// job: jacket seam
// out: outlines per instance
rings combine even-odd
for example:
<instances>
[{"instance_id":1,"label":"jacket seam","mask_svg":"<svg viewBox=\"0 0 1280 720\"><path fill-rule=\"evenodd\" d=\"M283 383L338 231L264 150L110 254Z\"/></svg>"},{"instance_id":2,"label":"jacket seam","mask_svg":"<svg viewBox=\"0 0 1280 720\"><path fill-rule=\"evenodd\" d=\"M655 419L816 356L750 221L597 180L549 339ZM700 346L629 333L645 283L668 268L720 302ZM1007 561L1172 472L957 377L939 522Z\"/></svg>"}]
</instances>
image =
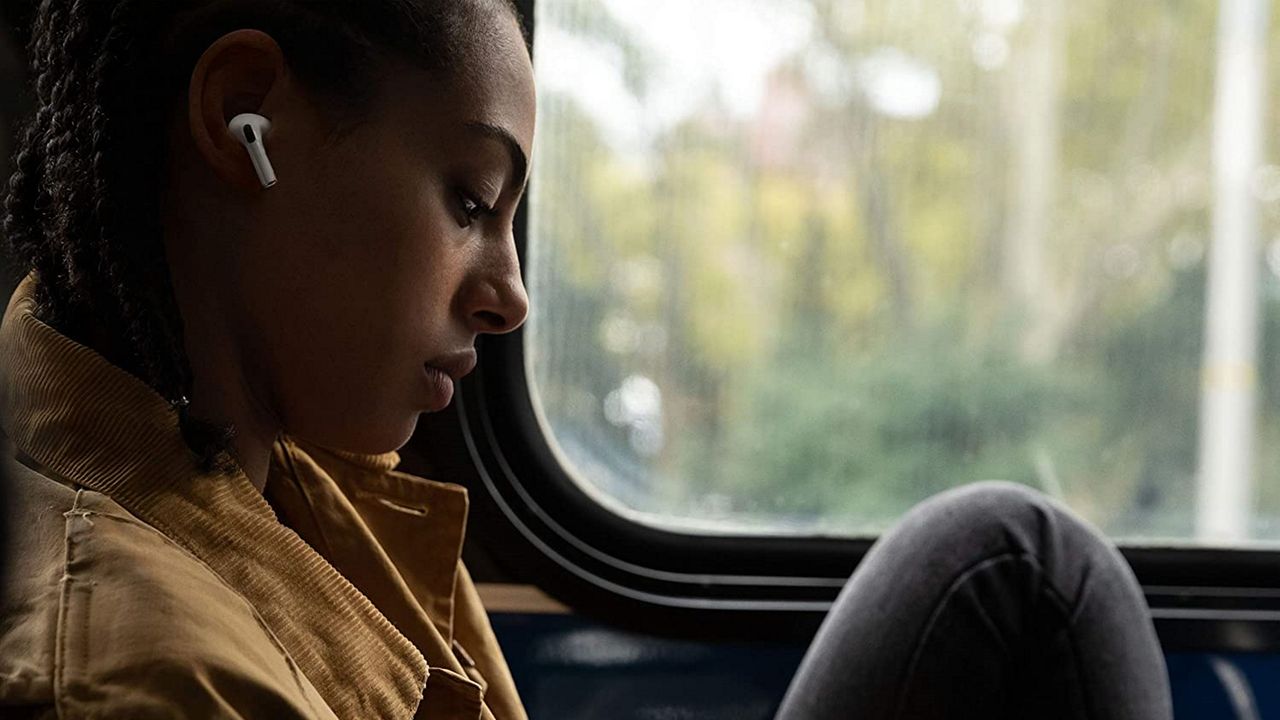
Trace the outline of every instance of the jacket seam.
<instances>
[{"instance_id":1,"label":"jacket seam","mask_svg":"<svg viewBox=\"0 0 1280 720\"><path fill-rule=\"evenodd\" d=\"M80 511L83 490L76 490L70 509L64 513L64 553L57 620L55 631L55 651L53 673L53 697L56 716L60 718L68 717L65 697L66 669L68 646L68 633L66 627L70 605L70 598L72 579L69 571L73 556L73 543L70 525L73 516Z\"/></svg>"}]
</instances>

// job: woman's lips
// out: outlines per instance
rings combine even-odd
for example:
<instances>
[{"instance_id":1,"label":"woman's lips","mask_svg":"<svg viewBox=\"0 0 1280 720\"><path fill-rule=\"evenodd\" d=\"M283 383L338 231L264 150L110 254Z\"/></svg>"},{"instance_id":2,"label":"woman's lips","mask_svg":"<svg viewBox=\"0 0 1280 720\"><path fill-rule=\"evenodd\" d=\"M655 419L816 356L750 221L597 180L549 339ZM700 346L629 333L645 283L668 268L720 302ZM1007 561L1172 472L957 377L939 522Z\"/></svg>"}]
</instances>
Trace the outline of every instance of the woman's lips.
<instances>
[{"instance_id":1,"label":"woman's lips","mask_svg":"<svg viewBox=\"0 0 1280 720\"><path fill-rule=\"evenodd\" d=\"M442 372L455 381L459 380L474 370L477 360L476 351L471 348L442 355L426 363L426 367Z\"/></svg>"},{"instance_id":2,"label":"woman's lips","mask_svg":"<svg viewBox=\"0 0 1280 720\"><path fill-rule=\"evenodd\" d=\"M431 398L428 411L433 412L443 410L451 402L455 389L455 383L474 370L477 360L475 349L467 349L442 355L424 364L424 376Z\"/></svg>"},{"instance_id":3,"label":"woman's lips","mask_svg":"<svg viewBox=\"0 0 1280 720\"><path fill-rule=\"evenodd\" d=\"M434 412L442 410L448 406L452 399L454 392L454 379L444 371L433 366L424 364L424 379L427 386L429 397L427 411Z\"/></svg>"}]
</instances>

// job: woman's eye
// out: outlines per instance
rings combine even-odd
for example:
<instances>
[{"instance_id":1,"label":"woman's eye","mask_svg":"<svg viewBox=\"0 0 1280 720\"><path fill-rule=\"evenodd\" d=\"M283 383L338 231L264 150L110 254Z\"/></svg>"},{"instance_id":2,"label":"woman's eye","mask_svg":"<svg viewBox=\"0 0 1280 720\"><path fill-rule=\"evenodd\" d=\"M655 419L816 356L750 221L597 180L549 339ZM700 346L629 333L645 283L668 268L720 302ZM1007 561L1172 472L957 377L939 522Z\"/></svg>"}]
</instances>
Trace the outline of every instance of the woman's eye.
<instances>
[{"instance_id":1,"label":"woman's eye","mask_svg":"<svg viewBox=\"0 0 1280 720\"><path fill-rule=\"evenodd\" d=\"M459 193L459 199L466 222L462 225L467 228L476 220L481 217L487 215L492 214L493 209L464 193Z\"/></svg>"}]
</instances>

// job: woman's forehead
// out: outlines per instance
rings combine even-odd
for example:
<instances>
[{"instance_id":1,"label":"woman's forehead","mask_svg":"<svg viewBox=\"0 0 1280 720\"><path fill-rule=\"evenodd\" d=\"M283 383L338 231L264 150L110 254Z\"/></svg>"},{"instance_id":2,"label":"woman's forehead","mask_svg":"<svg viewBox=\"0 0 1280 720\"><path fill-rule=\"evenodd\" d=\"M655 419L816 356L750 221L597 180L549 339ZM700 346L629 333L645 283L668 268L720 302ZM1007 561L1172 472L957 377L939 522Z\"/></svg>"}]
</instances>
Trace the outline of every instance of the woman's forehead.
<instances>
[{"instance_id":1,"label":"woman's forehead","mask_svg":"<svg viewBox=\"0 0 1280 720\"><path fill-rule=\"evenodd\" d=\"M459 110L470 115L465 122L482 123L500 128L516 140L526 156L530 153L536 114L536 95L532 62L518 25L512 18L498 23L493 42L473 53L452 83L462 104Z\"/></svg>"},{"instance_id":2,"label":"woman's forehead","mask_svg":"<svg viewBox=\"0 0 1280 720\"><path fill-rule=\"evenodd\" d=\"M487 62L477 58L483 65L475 69L460 72L443 81L426 71L399 69L391 73L389 91L386 96L390 111L409 127L428 136L451 142L465 135L486 135L506 145L512 145L513 154L524 158L518 165L526 165L531 154L536 114L536 101L532 65L523 46L518 45L520 56L510 54L498 55L500 48L495 47Z\"/></svg>"}]
</instances>

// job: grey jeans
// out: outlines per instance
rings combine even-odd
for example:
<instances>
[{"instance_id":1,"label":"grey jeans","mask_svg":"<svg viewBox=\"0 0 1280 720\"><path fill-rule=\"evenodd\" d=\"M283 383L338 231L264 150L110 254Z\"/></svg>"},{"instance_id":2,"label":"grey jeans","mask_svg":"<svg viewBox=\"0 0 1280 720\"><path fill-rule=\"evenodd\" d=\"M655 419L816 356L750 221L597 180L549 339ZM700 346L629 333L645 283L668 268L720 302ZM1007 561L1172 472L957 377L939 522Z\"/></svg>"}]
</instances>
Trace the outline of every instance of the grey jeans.
<instances>
[{"instance_id":1,"label":"grey jeans","mask_svg":"<svg viewBox=\"0 0 1280 720\"><path fill-rule=\"evenodd\" d=\"M874 545L841 593L799 668L778 714L779 720L930 720L936 718L1089 718L1095 720L1168 720L1173 716L1166 668L1143 595L1128 565L1110 542L1062 506L1035 491L1007 483L981 483L937 495L913 509Z\"/></svg>"}]
</instances>

